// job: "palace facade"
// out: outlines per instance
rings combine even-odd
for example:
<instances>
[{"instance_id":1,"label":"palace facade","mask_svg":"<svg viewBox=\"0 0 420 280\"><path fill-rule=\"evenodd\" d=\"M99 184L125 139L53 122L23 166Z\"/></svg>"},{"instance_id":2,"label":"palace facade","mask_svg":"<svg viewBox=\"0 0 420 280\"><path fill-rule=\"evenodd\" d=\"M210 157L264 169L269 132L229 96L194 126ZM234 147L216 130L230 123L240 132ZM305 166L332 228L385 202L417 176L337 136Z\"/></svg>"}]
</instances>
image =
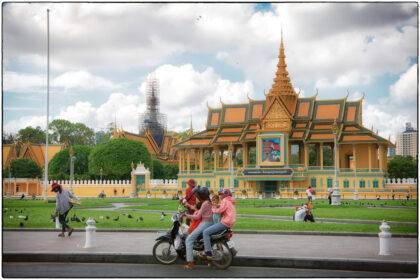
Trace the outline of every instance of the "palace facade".
<instances>
[{"instance_id":1,"label":"palace facade","mask_svg":"<svg viewBox=\"0 0 420 280\"><path fill-rule=\"evenodd\" d=\"M387 149L395 145L362 125L362 99L348 102L347 97L333 100L317 100L315 96L307 98L299 98L299 93L296 93L289 77L285 60L284 46L282 38L276 74L272 86L264 100L253 100L248 97L249 103L242 104L222 104L221 108L208 108L208 116L205 130L190 136L187 140L177 143L174 147L178 154L179 171L178 184L180 189L184 188L187 180L193 177L201 186L206 186L215 191L221 188L233 188L238 198L242 195L253 196L257 194L267 197L279 196L290 197L297 191L302 197L307 187L311 186L322 197L327 194L328 189L334 187L335 173L342 198L353 198L355 192L361 198L372 198L378 195L390 195L393 190L385 188L385 179L387 172Z\"/></svg>"}]
</instances>

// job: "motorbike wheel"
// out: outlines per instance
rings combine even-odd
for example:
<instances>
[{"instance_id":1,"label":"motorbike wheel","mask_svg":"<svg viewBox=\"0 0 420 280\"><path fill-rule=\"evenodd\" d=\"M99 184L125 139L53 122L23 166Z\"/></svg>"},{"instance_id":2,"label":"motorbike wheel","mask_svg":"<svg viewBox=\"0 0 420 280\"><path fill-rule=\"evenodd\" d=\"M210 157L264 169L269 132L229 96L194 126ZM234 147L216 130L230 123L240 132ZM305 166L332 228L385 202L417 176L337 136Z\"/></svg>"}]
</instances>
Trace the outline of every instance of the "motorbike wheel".
<instances>
[{"instance_id":1,"label":"motorbike wheel","mask_svg":"<svg viewBox=\"0 0 420 280\"><path fill-rule=\"evenodd\" d=\"M173 245L167 240L160 240L154 245L153 250L153 255L156 260L160 263L165 265L174 264L178 257L178 255Z\"/></svg>"},{"instance_id":2,"label":"motorbike wheel","mask_svg":"<svg viewBox=\"0 0 420 280\"><path fill-rule=\"evenodd\" d=\"M220 241L216 241L213 245L212 251L213 253L212 264L216 267L220 269L226 269L231 265L233 257L231 252L225 242Z\"/></svg>"}]
</instances>

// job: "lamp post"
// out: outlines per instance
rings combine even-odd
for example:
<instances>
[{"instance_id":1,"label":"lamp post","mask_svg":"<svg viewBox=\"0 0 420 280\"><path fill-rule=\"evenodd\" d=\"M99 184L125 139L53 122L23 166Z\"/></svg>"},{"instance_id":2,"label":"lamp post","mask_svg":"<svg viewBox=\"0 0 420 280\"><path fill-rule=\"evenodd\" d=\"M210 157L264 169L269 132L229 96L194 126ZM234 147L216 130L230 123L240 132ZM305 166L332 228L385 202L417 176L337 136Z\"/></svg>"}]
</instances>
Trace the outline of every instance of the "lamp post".
<instances>
[{"instance_id":1,"label":"lamp post","mask_svg":"<svg viewBox=\"0 0 420 280\"><path fill-rule=\"evenodd\" d=\"M9 181L7 193L7 198L10 198L11 196L11 167L9 163L8 169Z\"/></svg>"},{"instance_id":2,"label":"lamp post","mask_svg":"<svg viewBox=\"0 0 420 280\"><path fill-rule=\"evenodd\" d=\"M73 187L74 171L74 162L76 159L76 157L72 155L74 154L72 147L71 145L69 153L70 157L70 191L73 195L74 194Z\"/></svg>"},{"instance_id":3,"label":"lamp post","mask_svg":"<svg viewBox=\"0 0 420 280\"><path fill-rule=\"evenodd\" d=\"M234 164L233 162L235 158L234 154L234 150L232 145L231 143L230 149L230 153L231 161L230 159L231 166L230 164L231 173L230 186L229 186L231 191L232 197L233 199L234 197Z\"/></svg>"},{"instance_id":4,"label":"lamp post","mask_svg":"<svg viewBox=\"0 0 420 280\"><path fill-rule=\"evenodd\" d=\"M102 195L103 191L102 182L102 178L103 170L101 166L100 171L100 192Z\"/></svg>"},{"instance_id":5,"label":"lamp post","mask_svg":"<svg viewBox=\"0 0 420 280\"><path fill-rule=\"evenodd\" d=\"M135 185L136 181L134 175L134 163L132 160L131 167L132 170L131 173L132 187L130 195L130 198L135 198Z\"/></svg>"},{"instance_id":6,"label":"lamp post","mask_svg":"<svg viewBox=\"0 0 420 280\"><path fill-rule=\"evenodd\" d=\"M49 50L50 46L49 41L49 9L47 9L47 93L46 102L47 108L46 129L46 146L45 155L44 186L43 193L44 203L48 202L47 201L47 196L48 176L48 150L49 120L49 61Z\"/></svg>"},{"instance_id":7,"label":"lamp post","mask_svg":"<svg viewBox=\"0 0 420 280\"><path fill-rule=\"evenodd\" d=\"M332 126L332 131L334 135L334 167L335 165L334 172L334 186L332 196L332 200L331 205L341 205L341 198L339 190L338 182L337 177L337 140L338 126L336 120L334 120L334 122Z\"/></svg>"}]
</instances>

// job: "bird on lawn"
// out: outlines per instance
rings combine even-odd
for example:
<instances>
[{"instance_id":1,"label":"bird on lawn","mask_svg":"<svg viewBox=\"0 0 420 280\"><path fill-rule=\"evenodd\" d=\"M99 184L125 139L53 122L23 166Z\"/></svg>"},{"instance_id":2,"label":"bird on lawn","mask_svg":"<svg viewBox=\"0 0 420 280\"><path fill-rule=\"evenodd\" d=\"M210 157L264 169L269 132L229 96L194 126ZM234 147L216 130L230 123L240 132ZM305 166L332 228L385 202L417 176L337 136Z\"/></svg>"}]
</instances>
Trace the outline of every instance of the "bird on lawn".
<instances>
[{"instance_id":1,"label":"bird on lawn","mask_svg":"<svg viewBox=\"0 0 420 280\"><path fill-rule=\"evenodd\" d=\"M95 219L94 219L95 223L100 223Z\"/></svg>"},{"instance_id":2,"label":"bird on lawn","mask_svg":"<svg viewBox=\"0 0 420 280\"><path fill-rule=\"evenodd\" d=\"M69 222L69 218L68 217L65 221L67 224Z\"/></svg>"},{"instance_id":3,"label":"bird on lawn","mask_svg":"<svg viewBox=\"0 0 420 280\"><path fill-rule=\"evenodd\" d=\"M127 215L125 214L127 213L122 213L123 216Z\"/></svg>"},{"instance_id":4,"label":"bird on lawn","mask_svg":"<svg viewBox=\"0 0 420 280\"><path fill-rule=\"evenodd\" d=\"M162 214L160 220L161 221L163 221L166 215L162 210Z\"/></svg>"},{"instance_id":5,"label":"bird on lawn","mask_svg":"<svg viewBox=\"0 0 420 280\"><path fill-rule=\"evenodd\" d=\"M82 217L82 221L85 221L85 217Z\"/></svg>"},{"instance_id":6,"label":"bird on lawn","mask_svg":"<svg viewBox=\"0 0 420 280\"><path fill-rule=\"evenodd\" d=\"M129 214L127 217L130 218L134 218Z\"/></svg>"},{"instance_id":7,"label":"bird on lawn","mask_svg":"<svg viewBox=\"0 0 420 280\"><path fill-rule=\"evenodd\" d=\"M112 220L117 221L119 220L119 216L118 216L114 219Z\"/></svg>"},{"instance_id":8,"label":"bird on lawn","mask_svg":"<svg viewBox=\"0 0 420 280\"><path fill-rule=\"evenodd\" d=\"M28 220L28 216L25 216L24 220L27 221Z\"/></svg>"},{"instance_id":9,"label":"bird on lawn","mask_svg":"<svg viewBox=\"0 0 420 280\"><path fill-rule=\"evenodd\" d=\"M140 216L138 220L139 222L143 221L143 218L141 217Z\"/></svg>"},{"instance_id":10,"label":"bird on lawn","mask_svg":"<svg viewBox=\"0 0 420 280\"><path fill-rule=\"evenodd\" d=\"M99 219L103 219L103 216L100 216Z\"/></svg>"},{"instance_id":11,"label":"bird on lawn","mask_svg":"<svg viewBox=\"0 0 420 280\"><path fill-rule=\"evenodd\" d=\"M77 216L76 218L76 222L81 222L81 221Z\"/></svg>"},{"instance_id":12,"label":"bird on lawn","mask_svg":"<svg viewBox=\"0 0 420 280\"><path fill-rule=\"evenodd\" d=\"M106 215L106 219L109 219L111 217L107 216Z\"/></svg>"},{"instance_id":13,"label":"bird on lawn","mask_svg":"<svg viewBox=\"0 0 420 280\"><path fill-rule=\"evenodd\" d=\"M19 226L20 224L20 227L22 227L24 226L23 222L20 222Z\"/></svg>"}]
</instances>

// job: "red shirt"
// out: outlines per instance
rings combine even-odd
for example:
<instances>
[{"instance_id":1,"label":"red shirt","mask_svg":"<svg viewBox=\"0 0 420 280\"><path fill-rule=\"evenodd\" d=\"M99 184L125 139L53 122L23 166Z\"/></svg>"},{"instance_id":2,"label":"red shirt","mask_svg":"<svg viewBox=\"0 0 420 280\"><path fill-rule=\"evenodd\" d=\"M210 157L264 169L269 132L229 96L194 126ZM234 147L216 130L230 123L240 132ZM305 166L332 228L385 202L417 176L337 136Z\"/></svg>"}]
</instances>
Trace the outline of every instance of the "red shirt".
<instances>
[{"instance_id":1,"label":"red shirt","mask_svg":"<svg viewBox=\"0 0 420 280\"><path fill-rule=\"evenodd\" d=\"M196 205L197 194L192 194L192 192L193 188L190 186L189 185L186 189L186 194L185 199L187 199L187 203L191 205Z\"/></svg>"}]
</instances>

